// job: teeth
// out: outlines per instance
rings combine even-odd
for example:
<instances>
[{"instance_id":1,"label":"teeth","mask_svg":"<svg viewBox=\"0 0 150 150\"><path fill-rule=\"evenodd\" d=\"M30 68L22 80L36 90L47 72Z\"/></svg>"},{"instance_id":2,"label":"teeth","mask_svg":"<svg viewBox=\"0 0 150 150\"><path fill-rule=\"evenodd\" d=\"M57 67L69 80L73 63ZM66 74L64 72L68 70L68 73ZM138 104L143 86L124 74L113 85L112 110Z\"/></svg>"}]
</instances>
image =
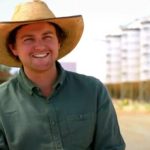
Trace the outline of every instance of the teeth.
<instances>
[{"instance_id":1,"label":"teeth","mask_svg":"<svg viewBox=\"0 0 150 150\"><path fill-rule=\"evenodd\" d=\"M42 58L47 56L47 52L46 54L38 54L32 56L39 58Z\"/></svg>"}]
</instances>

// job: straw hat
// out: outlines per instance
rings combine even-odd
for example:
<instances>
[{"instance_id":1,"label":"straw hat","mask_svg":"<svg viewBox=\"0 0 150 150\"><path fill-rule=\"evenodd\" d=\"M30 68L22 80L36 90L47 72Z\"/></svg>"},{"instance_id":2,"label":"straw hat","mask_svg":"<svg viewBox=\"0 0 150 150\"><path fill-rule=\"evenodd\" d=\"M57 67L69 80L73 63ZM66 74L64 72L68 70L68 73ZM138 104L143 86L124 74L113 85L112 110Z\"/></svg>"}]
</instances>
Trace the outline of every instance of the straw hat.
<instances>
[{"instance_id":1,"label":"straw hat","mask_svg":"<svg viewBox=\"0 0 150 150\"><path fill-rule=\"evenodd\" d=\"M7 48L6 43L9 33L17 27L21 25L38 22L45 21L51 22L56 24L64 31L66 35L66 39L64 40L59 52L58 60L59 59L63 57L73 50L79 41L81 37L84 28L83 19L81 15L76 16L72 16L62 17L56 18L54 14L53 13L43 1L39 0L33 0L21 4L17 6L16 7L11 21L4 22L0 22L0 64L3 64L12 67L17 67L21 66L21 62L11 55Z\"/></svg>"}]
</instances>

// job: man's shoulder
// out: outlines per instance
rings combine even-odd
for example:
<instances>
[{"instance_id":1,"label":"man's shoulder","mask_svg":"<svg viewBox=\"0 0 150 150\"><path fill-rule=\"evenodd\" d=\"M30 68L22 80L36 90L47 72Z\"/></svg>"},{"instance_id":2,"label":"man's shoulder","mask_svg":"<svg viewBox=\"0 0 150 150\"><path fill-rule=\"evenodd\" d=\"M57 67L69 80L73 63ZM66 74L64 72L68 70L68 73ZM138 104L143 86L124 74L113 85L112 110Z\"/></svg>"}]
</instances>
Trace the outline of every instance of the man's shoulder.
<instances>
[{"instance_id":1,"label":"man's shoulder","mask_svg":"<svg viewBox=\"0 0 150 150\"><path fill-rule=\"evenodd\" d=\"M14 76L13 78L12 78L5 82L1 84L0 85L0 96L2 99L2 96L6 96L6 94L9 95L9 90L14 87L15 89L16 79Z\"/></svg>"},{"instance_id":2,"label":"man's shoulder","mask_svg":"<svg viewBox=\"0 0 150 150\"><path fill-rule=\"evenodd\" d=\"M14 93L14 91L17 91L16 86L17 81L16 78L12 77L14 78L12 78L5 82L1 84L0 85L0 109L1 115L3 111L7 109L8 111L9 107L10 105L10 107L14 105L13 97Z\"/></svg>"},{"instance_id":3,"label":"man's shoulder","mask_svg":"<svg viewBox=\"0 0 150 150\"><path fill-rule=\"evenodd\" d=\"M100 79L97 78L93 76L83 74L74 72L67 71L67 76L68 80L72 80L76 83L81 83L91 85L103 85L103 84Z\"/></svg>"}]
</instances>

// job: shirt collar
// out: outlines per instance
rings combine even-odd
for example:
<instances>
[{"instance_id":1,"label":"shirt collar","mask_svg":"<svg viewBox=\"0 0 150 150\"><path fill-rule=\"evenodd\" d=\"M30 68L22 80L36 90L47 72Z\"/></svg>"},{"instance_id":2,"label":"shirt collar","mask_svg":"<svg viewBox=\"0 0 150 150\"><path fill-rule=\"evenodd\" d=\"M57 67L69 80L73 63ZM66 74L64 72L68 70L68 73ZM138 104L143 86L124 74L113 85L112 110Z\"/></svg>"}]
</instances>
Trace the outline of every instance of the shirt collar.
<instances>
[{"instance_id":1,"label":"shirt collar","mask_svg":"<svg viewBox=\"0 0 150 150\"><path fill-rule=\"evenodd\" d=\"M53 86L54 89L56 89L62 85L64 81L66 76L66 72L58 61L56 61L56 65L58 72L58 77L54 85Z\"/></svg>"},{"instance_id":2,"label":"shirt collar","mask_svg":"<svg viewBox=\"0 0 150 150\"><path fill-rule=\"evenodd\" d=\"M21 86L28 92L30 93L28 94L32 94L35 88L36 89L37 89L38 92L39 88L28 78L24 72L23 66L20 70L17 78ZM58 61L56 61L56 65L58 72L58 77L54 85L53 86L53 87L56 91L63 83L65 79L66 73L66 72Z\"/></svg>"},{"instance_id":3,"label":"shirt collar","mask_svg":"<svg viewBox=\"0 0 150 150\"><path fill-rule=\"evenodd\" d=\"M32 94L34 88L36 88L36 85L28 78L24 72L23 66L20 70L17 78L19 82L23 89L27 91L28 92L30 93L28 94Z\"/></svg>"}]
</instances>

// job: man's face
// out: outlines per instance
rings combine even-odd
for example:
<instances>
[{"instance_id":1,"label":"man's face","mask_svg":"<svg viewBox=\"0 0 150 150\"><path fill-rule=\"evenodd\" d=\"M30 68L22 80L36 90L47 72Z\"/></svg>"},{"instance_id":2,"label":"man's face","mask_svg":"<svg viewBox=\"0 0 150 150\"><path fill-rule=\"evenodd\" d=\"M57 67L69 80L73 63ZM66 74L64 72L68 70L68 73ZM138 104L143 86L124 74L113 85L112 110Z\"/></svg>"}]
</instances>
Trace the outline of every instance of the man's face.
<instances>
[{"instance_id":1,"label":"man's face","mask_svg":"<svg viewBox=\"0 0 150 150\"><path fill-rule=\"evenodd\" d=\"M22 27L17 32L16 38L16 42L13 47L11 44L10 46L14 55L19 57L20 61L21 61L25 69L31 69L35 71L44 71L54 66L56 60L57 60L59 48L60 48L60 44L58 38L56 34L56 31L54 26L50 24L45 22L40 22L42 23L35 23L26 25Z\"/></svg>"}]
</instances>

